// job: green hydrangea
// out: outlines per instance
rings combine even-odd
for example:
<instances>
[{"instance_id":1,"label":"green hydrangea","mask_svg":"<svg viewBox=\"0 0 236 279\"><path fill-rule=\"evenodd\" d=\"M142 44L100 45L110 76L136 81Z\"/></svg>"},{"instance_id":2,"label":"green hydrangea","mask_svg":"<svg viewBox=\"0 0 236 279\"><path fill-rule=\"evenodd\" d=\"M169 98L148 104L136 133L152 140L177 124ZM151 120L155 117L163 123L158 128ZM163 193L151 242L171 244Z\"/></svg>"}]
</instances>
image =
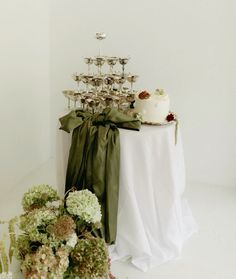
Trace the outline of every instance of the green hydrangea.
<instances>
[{"instance_id":1,"label":"green hydrangea","mask_svg":"<svg viewBox=\"0 0 236 279\"><path fill-rule=\"evenodd\" d=\"M34 186L31 188L23 195L22 204L24 210L27 211L45 206L47 202L49 202L56 201L60 199L57 194L57 193L51 186L47 185L36 185L38 186Z\"/></svg>"},{"instance_id":2,"label":"green hydrangea","mask_svg":"<svg viewBox=\"0 0 236 279\"><path fill-rule=\"evenodd\" d=\"M80 239L71 254L72 260L74 264L74 274L81 279L92 279L103 278L103 277L107 278L109 272L108 267L108 253L106 244L103 239L92 237Z\"/></svg>"},{"instance_id":3,"label":"green hydrangea","mask_svg":"<svg viewBox=\"0 0 236 279\"><path fill-rule=\"evenodd\" d=\"M20 229L26 233L32 242L36 242L37 241L41 243L46 244L48 243L48 238L47 225L52 224L56 221L57 217L57 212L47 208L41 208L39 209L35 209L26 214L22 215L20 218Z\"/></svg>"},{"instance_id":4,"label":"green hydrangea","mask_svg":"<svg viewBox=\"0 0 236 279\"><path fill-rule=\"evenodd\" d=\"M19 235L17 240L16 247L16 254L15 252L17 259L21 260L25 258L26 254L31 252L30 241L29 237L27 235L24 234L20 235Z\"/></svg>"},{"instance_id":5,"label":"green hydrangea","mask_svg":"<svg viewBox=\"0 0 236 279\"><path fill-rule=\"evenodd\" d=\"M68 212L72 215L74 215L78 216L83 220L88 223L93 223L100 222L101 218L101 208L97 198L93 193L86 189L87 190L85 190L70 192L66 200L66 204Z\"/></svg>"}]
</instances>

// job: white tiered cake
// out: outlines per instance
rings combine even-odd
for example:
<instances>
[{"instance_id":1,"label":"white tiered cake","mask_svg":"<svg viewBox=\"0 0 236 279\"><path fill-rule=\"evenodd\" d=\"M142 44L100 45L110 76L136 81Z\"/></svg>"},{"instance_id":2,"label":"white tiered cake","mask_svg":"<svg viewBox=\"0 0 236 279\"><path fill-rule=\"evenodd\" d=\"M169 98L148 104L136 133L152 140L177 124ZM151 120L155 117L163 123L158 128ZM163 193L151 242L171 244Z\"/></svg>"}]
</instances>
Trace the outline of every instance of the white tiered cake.
<instances>
[{"instance_id":1,"label":"white tiered cake","mask_svg":"<svg viewBox=\"0 0 236 279\"><path fill-rule=\"evenodd\" d=\"M162 123L166 122L166 118L169 113L170 107L170 105L169 96L162 90L157 89L154 94L151 94L146 91L143 91L136 96L135 103L135 111L140 114L142 118L142 122L151 123L158 123L162 124Z\"/></svg>"}]
</instances>

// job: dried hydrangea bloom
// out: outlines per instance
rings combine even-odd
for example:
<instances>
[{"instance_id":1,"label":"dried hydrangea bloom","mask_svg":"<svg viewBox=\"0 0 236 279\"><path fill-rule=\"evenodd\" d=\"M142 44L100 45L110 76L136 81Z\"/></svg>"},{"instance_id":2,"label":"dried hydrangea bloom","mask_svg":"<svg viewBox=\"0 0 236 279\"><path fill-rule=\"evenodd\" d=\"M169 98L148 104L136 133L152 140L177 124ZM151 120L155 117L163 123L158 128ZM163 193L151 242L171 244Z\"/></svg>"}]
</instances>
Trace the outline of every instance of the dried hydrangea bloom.
<instances>
[{"instance_id":1,"label":"dried hydrangea bloom","mask_svg":"<svg viewBox=\"0 0 236 279\"><path fill-rule=\"evenodd\" d=\"M88 238L78 240L77 244L71 254L72 260L74 264L74 274L80 278L88 279L99 278L107 277L109 273L108 260L108 255L106 243L103 239L92 237Z\"/></svg>"},{"instance_id":2,"label":"dried hydrangea bloom","mask_svg":"<svg viewBox=\"0 0 236 279\"><path fill-rule=\"evenodd\" d=\"M40 209L35 209L27 214L22 215L20 218L20 229L24 231L29 237L31 241L39 241L40 243L47 244L48 242L48 237L47 226L57 221L57 212L51 210L47 208L42 208Z\"/></svg>"},{"instance_id":3,"label":"dried hydrangea bloom","mask_svg":"<svg viewBox=\"0 0 236 279\"><path fill-rule=\"evenodd\" d=\"M69 253L66 247L61 247L56 251L56 255L57 263L54 269L54 275L56 275L55 279L56 278L59 278L60 276L64 274L64 273L67 269L69 265Z\"/></svg>"},{"instance_id":4,"label":"dried hydrangea bloom","mask_svg":"<svg viewBox=\"0 0 236 279\"><path fill-rule=\"evenodd\" d=\"M21 265L21 269L23 274L25 278L30 278L28 279L35 278L49 278L47 273L51 271L55 268L53 267L56 266L57 262L52 249L49 247L45 246L41 246L37 251L36 253L27 254L24 260Z\"/></svg>"},{"instance_id":5,"label":"dried hydrangea bloom","mask_svg":"<svg viewBox=\"0 0 236 279\"><path fill-rule=\"evenodd\" d=\"M25 258L26 254L30 253L31 251L30 243L30 239L28 235L24 234L18 236L16 244L16 250L15 254L17 258L17 259L22 260Z\"/></svg>"},{"instance_id":6,"label":"dried hydrangea bloom","mask_svg":"<svg viewBox=\"0 0 236 279\"><path fill-rule=\"evenodd\" d=\"M38 186L34 186L27 191L23 196L22 203L23 209L26 211L32 210L36 208L39 208L45 206L47 202L50 202L59 200L59 198L56 191L50 186L48 185L36 185Z\"/></svg>"},{"instance_id":7,"label":"dried hydrangea bloom","mask_svg":"<svg viewBox=\"0 0 236 279\"><path fill-rule=\"evenodd\" d=\"M100 222L101 218L101 208L97 198L93 193L86 189L87 190L85 190L70 192L67 198L66 199L66 204L69 214L78 216L83 220L88 223L95 223Z\"/></svg>"},{"instance_id":8,"label":"dried hydrangea bloom","mask_svg":"<svg viewBox=\"0 0 236 279\"><path fill-rule=\"evenodd\" d=\"M33 279L31 278L40 279L44 278L51 279L63 279L63 274L67 269L69 265L69 261L68 257L69 255L67 249L64 247L60 247L54 255L53 249L47 246L43 245L34 253L28 254L26 255L24 260L21 265L21 269L23 274L26 279Z\"/></svg>"},{"instance_id":9,"label":"dried hydrangea bloom","mask_svg":"<svg viewBox=\"0 0 236 279\"><path fill-rule=\"evenodd\" d=\"M74 233L76 226L75 222L74 221L71 217L67 215L62 215L64 216L60 216L52 226L51 224L48 228L48 231L55 236L55 238L59 239L60 240L66 240Z\"/></svg>"}]
</instances>

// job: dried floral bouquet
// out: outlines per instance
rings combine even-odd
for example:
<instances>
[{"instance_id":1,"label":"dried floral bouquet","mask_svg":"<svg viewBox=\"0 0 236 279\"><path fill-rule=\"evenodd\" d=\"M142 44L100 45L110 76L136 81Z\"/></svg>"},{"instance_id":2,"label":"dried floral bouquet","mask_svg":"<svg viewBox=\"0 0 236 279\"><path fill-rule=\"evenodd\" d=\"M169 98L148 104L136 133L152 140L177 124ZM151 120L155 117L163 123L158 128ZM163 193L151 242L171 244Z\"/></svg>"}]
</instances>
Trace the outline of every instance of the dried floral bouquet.
<instances>
[{"instance_id":1,"label":"dried floral bouquet","mask_svg":"<svg viewBox=\"0 0 236 279\"><path fill-rule=\"evenodd\" d=\"M107 246L104 240L94 235L97 235L92 232L99 228L101 219L101 209L96 196L88 190L74 191L69 192L65 199L60 199L56 191L51 187L47 185L39 185L31 188L24 195L22 201L24 212L20 217L19 223L21 232L16 241L16 256L20 260L21 270L25 278L32 279L64 279L62 278L72 279L76 278L83 279L114 278L109 271L109 260Z\"/></svg>"}]
</instances>

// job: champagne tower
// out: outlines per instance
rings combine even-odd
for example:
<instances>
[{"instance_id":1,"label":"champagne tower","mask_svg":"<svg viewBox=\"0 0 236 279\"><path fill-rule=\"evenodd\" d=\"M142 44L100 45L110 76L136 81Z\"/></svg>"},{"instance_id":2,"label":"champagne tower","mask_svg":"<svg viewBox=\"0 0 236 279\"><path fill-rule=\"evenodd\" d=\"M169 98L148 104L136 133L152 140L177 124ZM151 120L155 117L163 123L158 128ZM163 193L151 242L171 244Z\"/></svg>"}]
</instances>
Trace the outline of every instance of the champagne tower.
<instances>
[{"instance_id":1,"label":"champagne tower","mask_svg":"<svg viewBox=\"0 0 236 279\"><path fill-rule=\"evenodd\" d=\"M106 39L106 34L101 32L96 34L96 38L99 44L99 54L94 57L85 57L83 62L87 65L87 69L86 73L75 73L71 76L76 83L76 90L63 90L64 95L68 101L68 109L80 109L94 113L98 113L107 107L113 107L125 113L132 111L135 100L135 94L138 92L133 89L134 83L138 80L138 76L130 73L126 73L126 66L130 59L129 57L106 56L102 54L101 46L103 41Z\"/></svg>"}]
</instances>

